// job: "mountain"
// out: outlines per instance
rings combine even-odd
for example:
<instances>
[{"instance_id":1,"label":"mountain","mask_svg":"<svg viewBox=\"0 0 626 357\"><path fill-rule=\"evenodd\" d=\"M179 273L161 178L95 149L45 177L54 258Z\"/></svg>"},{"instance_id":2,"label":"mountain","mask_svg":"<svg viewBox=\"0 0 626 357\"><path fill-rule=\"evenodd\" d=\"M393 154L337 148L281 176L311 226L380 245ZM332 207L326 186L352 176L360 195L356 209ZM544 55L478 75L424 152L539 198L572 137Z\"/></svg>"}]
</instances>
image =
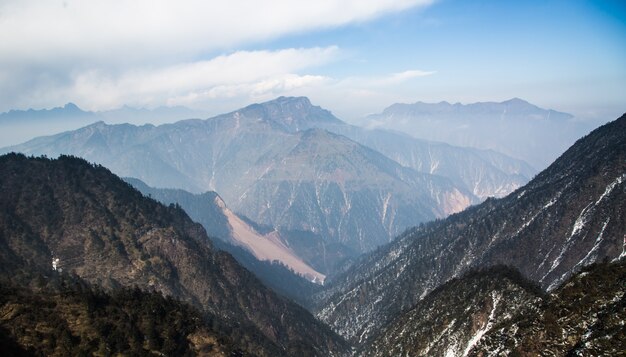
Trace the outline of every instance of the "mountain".
<instances>
[{"instance_id":1,"label":"mountain","mask_svg":"<svg viewBox=\"0 0 626 357\"><path fill-rule=\"evenodd\" d=\"M545 168L579 138L598 124L576 120L572 115L552 110L543 109L518 98L514 98L503 102L483 102L468 104L442 102L434 103L394 104L385 109L382 113L371 115L361 121L362 125L369 127L393 129L420 138L445 142L453 145L489 149L522 159L539 169Z\"/></svg>"},{"instance_id":2,"label":"mountain","mask_svg":"<svg viewBox=\"0 0 626 357\"><path fill-rule=\"evenodd\" d=\"M279 262L300 275L318 283L323 283L326 274L333 272L335 267L341 264L344 260L355 257L356 254L341 244L330 245L320 236L307 231L279 231L273 227L261 225L243 216L239 216L226 207L225 203L217 193L209 191L202 194L195 194L179 189L166 189L150 187L140 180L131 177L123 179L144 194L165 204L179 204L193 220L203 225L210 237L217 238L228 244L221 246L236 257L230 245L238 246L246 250L261 261ZM323 259L319 260L320 252Z\"/></svg>"},{"instance_id":3,"label":"mountain","mask_svg":"<svg viewBox=\"0 0 626 357\"><path fill-rule=\"evenodd\" d=\"M8 154L0 158L0 277L28 286L39 279L46 280L57 271L73 274L90 283L113 291L121 287L136 287L179 299L219 318L221 323L242 332L242 343L256 345L260 355L275 355L274 350L280 355L339 355L346 347L346 343L304 309L268 289L229 255L214 249L200 224L194 223L177 205L165 206L144 196L102 166L90 164L81 159L63 156L55 160L44 158L28 158L19 154ZM268 351L262 346L273 346Z\"/></svg>"},{"instance_id":4,"label":"mountain","mask_svg":"<svg viewBox=\"0 0 626 357\"><path fill-rule=\"evenodd\" d=\"M497 326L508 324L521 316L535 312L542 301L542 293L539 288L526 281L518 272L504 266L498 266L482 271L469 272L440 286L409 310L397 317L362 348L364 356L459 356L476 355L472 348ZM510 352L502 355L510 355Z\"/></svg>"},{"instance_id":5,"label":"mountain","mask_svg":"<svg viewBox=\"0 0 626 357\"><path fill-rule=\"evenodd\" d=\"M363 128L345 123L337 118L330 112L318 106L313 106L306 97L289 98L281 97L273 101L253 105L242 110L252 112L248 114L269 117L276 126L290 132L301 131L314 128L321 129L344 136L381 153L404 166L412 168L419 172L443 176L450 179L459 187L463 188L482 200L491 197L502 197L528 182L530 178L536 174L536 170L522 160L517 160L494 151L452 146L444 143L427 140L420 140L396 131Z\"/></svg>"},{"instance_id":6,"label":"mountain","mask_svg":"<svg viewBox=\"0 0 626 357\"><path fill-rule=\"evenodd\" d=\"M544 289L553 290L573 273L588 265L606 259L615 260L626 255L624 240L626 221L626 115L597 129L578 141L550 166L525 186L502 199L490 199L459 214L409 230L392 243L363 258L342 275L328 282L326 290L317 297L320 301L317 316L330 325L343 336L354 341L364 341L400 312L408 310L438 286L470 269L502 264L510 265Z\"/></svg>"},{"instance_id":7,"label":"mountain","mask_svg":"<svg viewBox=\"0 0 626 357\"><path fill-rule=\"evenodd\" d=\"M526 281L516 272L504 267L493 267L485 271L469 273L458 279L454 279L435 290L410 310L398 317L361 351L363 356L395 356L404 355L419 356L544 355L572 356L581 355L618 355L626 349L626 331L623 322L626 317L626 265L624 261L617 263L592 265L572 277L561 287L548 294L543 294L537 287Z\"/></svg>"},{"instance_id":8,"label":"mountain","mask_svg":"<svg viewBox=\"0 0 626 357\"><path fill-rule=\"evenodd\" d=\"M318 290L326 275L319 272L306 260L299 256L309 256L300 249L292 249L290 242L293 232L281 233L270 227L263 227L235 214L226 207L222 199L214 192L208 192L201 194L194 194L178 189L159 189L150 187L138 179L130 178L123 179L145 195L166 205L174 204L180 206L196 222L202 224L215 248L229 253L244 267L254 274L264 284L276 292L293 300L302 306L307 306L311 304L310 297ZM311 237L312 241L324 241L319 237ZM329 256L328 261L334 260Z\"/></svg>"},{"instance_id":9,"label":"mountain","mask_svg":"<svg viewBox=\"0 0 626 357\"><path fill-rule=\"evenodd\" d=\"M154 109L134 108L127 106L117 109L105 111L87 111L80 109L75 103L68 103L62 107L37 110L33 109L23 110L12 110L0 114L0 147L18 144L37 137L54 133L77 129L99 121L105 121L109 123L123 123L127 122L136 124L149 123L165 123L184 119L205 117L206 113L183 107L159 107Z\"/></svg>"},{"instance_id":10,"label":"mountain","mask_svg":"<svg viewBox=\"0 0 626 357\"><path fill-rule=\"evenodd\" d=\"M52 156L64 153L80 156L108 167L120 176L135 177L154 187L180 188L194 193L217 191L231 210L261 224L274 227L281 231L310 231L322 237L330 244L342 244L357 252L368 251L386 242L410 226L457 212L489 195L503 195L524 183L533 171L526 165L501 155L457 148L442 144L420 143L405 136L400 140L397 135L376 135L379 148L391 147L394 152L403 152L405 142L410 156L416 159L406 163L421 167L420 171L406 167L361 144L325 130L366 135L335 118L329 111L313 105L305 98L282 98L251 106L206 120L187 120L160 126L107 125L101 122L75 131L37 139L4 150Z\"/></svg>"},{"instance_id":11,"label":"mountain","mask_svg":"<svg viewBox=\"0 0 626 357\"><path fill-rule=\"evenodd\" d=\"M158 126L107 125L101 122L75 131L40 138L6 150L53 156L69 153L106 166L120 176L135 177L154 187L180 188L192 192L217 191L233 211L262 224L282 230L312 231L330 243L340 243L357 252L364 252L386 242L409 226L460 211L478 199L464 189L456 187L448 178L414 171L402 166L381 154L346 138L320 129L298 130L307 122L337 122L328 112L310 105L308 99L280 99L276 101L250 106L239 111L206 120L189 120Z\"/></svg>"},{"instance_id":12,"label":"mountain","mask_svg":"<svg viewBox=\"0 0 626 357\"><path fill-rule=\"evenodd\" d=\"M81 110L74 103L69 103L64 106L50 109L34 110L35 109L23 110L12 110L4 113L0 113L0 146L14 145L43 135L49 135L52 133L76 129L101 120L96 113Z\"/></svg>"},{"instance_id":13,"label":"mountain","mask_svg":"<svg viewBox=\"0 0 626 357\"><path fill-rule=\"evenodd\" d=\"M362 128L343 123L338 125L333 123L320 125L324 129L350 138L381 153L404 166L409 167L419 172L443 176L449 179L458 187L462 188L471 193L482 201L490 197L503 197L526 183L536 174L536 170L522 160L518 160L494 151L456 147L445 143L416 139L405 134L387 130Z\"/></svg>"}]
</instances>

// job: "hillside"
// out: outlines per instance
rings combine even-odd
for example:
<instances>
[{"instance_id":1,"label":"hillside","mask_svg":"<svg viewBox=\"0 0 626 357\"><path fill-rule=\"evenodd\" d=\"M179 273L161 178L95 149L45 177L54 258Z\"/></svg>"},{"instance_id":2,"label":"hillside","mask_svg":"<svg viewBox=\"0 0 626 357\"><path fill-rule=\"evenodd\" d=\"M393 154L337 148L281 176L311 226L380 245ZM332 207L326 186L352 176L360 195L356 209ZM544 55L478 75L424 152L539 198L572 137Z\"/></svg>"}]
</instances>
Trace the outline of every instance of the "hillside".
<instances>
[{"instance_id":1,"label":"hillside","mask_svg":"<svg viewBox=\"0 0 626 357\"><path fill-rule=\"evenodd\" d=\"M302 308L270 291L229 255L213 249L202 226L191 221L181 208L174 205L167 207L147 198L103 167L91 165L81 159L63 156L56 160L10 154L0 157L0 239L0 275L26 285L34 273L47 277L55 270L75 274L88 282L109 289L137 286L145 290L153 290L189 303L223 320L228 325L258 332L245 338L253 341L259 336L287 355L300 354L308 355L337 354L345 348L344 342Z\"/></svg>"},{"instance_id":2,"label":"hillside","mask_svg":"<svg viewBox=\"0 0 626 357\"><path fill-rule=\"evenodd\" d=\"M150 293L135 289L121 289L108 293L88 285L76 278L59 274L53 276L41 286L31 290L4 280L0 288L0 340L0 350L4 355L13 356L45 355L49 356L122 354L136 356L163 355L244 356L281 353L278 349L270 344L258 345L262 338L246 343L240 331L230 328L208 313L202 313L187 305L154 292Z\"/></svg>"},{"instance_id":3,"label":"hillside","mask_svg":"<svg viewBox=\"0 0 626 357\"><path fill-rule=\"evenodd\" d=\"M412 229L391 244L363 258L343 275L329 282L326 290L318 296L319 306L317 315L346 337L356 342L365 340L397 314L410 308L438 286L472 268L504 264L512 266L544 289L553 290L572 274L585 266L604 259L614 260L626 254L623 240L626 224L626 115L601 127L581 139L548 168L528 184L503 199L492 199L451 217Z\"/></svg>"},{"instance_id":4,"label":"hillside","mask_svg":"<svg viewBox=\"0 0 626 357\"><path fill-rule=\"evenodd\" d=\"M270 227L261 227L255 223L237 216L226 207L222 199L214 192L206 192L202 194L194 194L178 189L159 189L150 187L138 179L126 178L123 179L145 195L166 205L177 204L196 222L202 224L215 247L232 255L239 263L258 277L265 285L303 305L307 305L313 292L318 289L322 279L315 280L315 276L306 278L310 270L318 276L322 276L299 258L300 254L306 255L303 249L298 249L296 253L291 247L290 241L294 240L291 236L296 232L281 233ZM260 256L250 247L261 247L268 255ZM306 270L298 269L304 266ZM269 249L274 247L278 249Z\"/></svg>"},{"instance_id":5,"label":"hillside","mask_svg":"<svg viewBox=\"0 0 626 357\"><path fill-rule=\"evenodd\" d=\"M362 356L451 356L517 355L524 356L549 355L567 356L571 355L616 356L626 349L626 329L623 324L626 313L626 265L623 261L618 263L592 265L572 277L561 287L548 294L542 294L538 287L526 281L517 273L505 267L493 267L485 271L469 273L438 288L411 309L394 320L372 342L362 349Z\"/></svg>"}]
</instances>

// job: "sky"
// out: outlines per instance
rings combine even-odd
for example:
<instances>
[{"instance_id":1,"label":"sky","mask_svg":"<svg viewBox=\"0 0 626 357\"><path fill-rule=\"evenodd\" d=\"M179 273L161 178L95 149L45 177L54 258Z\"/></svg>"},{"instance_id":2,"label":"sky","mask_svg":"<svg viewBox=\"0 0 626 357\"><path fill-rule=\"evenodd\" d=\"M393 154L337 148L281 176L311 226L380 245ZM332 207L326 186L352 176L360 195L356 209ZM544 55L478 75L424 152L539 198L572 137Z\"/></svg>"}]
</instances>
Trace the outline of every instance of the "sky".
<instances>
[{"instance_id":1,"label":"sky","mask_svg":"<svg viewBox=\"0 0 626 357\"><path fill-rule=\"evenodd\" d=\"M503 101L517 96L542 107L569 112L581 118L616 117L626 111L626 1L541 0L509 1L493 0L315 0L236 0L222 1L190 0L0 0L0 113L11 109L52 108L71 102L86 110L110 110L126 105L136 107L185 106L215 115L279 96L308 96L313 103L325 107L344 120L352 121L396 103Z\"/></svg>"}]
</instances>

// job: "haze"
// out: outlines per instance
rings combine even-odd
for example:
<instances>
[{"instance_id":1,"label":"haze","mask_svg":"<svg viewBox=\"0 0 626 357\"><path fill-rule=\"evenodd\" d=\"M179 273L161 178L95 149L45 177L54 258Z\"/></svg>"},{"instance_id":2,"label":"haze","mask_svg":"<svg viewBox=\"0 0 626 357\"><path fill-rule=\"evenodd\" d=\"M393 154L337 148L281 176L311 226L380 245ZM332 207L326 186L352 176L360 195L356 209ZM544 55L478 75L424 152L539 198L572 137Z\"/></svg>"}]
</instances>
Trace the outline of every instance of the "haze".
<instances>
[{"instance_id":1,"label":"haze","mask_svg":"<svg viewBox=\"0 0 626 357\"><path fill-rule=\"evenodd\" d=\"M5 0L0 5L0 110L58 107L72 101L84 110L99 111L114 109L127 105L139 108L180 105L214 115L280 96L305 96L349 122L380 111L392 103L501 101L518 96L539 106L572 113L578 118L610 120L621 113L626 94L626 6L621 1L526 1L522 2L399 0L373 1L330 1L298 2L278 0L260 2L232 1L219 3L189 0L181 1L63 1Z\"/></svg>"}]
</instances>

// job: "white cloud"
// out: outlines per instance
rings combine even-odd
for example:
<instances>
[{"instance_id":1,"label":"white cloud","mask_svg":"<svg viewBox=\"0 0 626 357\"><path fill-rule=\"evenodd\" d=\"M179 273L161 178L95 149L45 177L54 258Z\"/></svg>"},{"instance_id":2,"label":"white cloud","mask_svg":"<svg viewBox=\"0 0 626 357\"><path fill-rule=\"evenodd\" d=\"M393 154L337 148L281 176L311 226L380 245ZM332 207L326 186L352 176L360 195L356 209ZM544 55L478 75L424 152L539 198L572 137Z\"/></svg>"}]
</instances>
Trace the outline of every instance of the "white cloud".
<instances>
[{"instance_id":1,"label":"white cloud","mask_svg":"<svg viewBox=\"0 0 626 357\"><path fill-rule=\"evenodd\" d=\"M385 76L375 77L366 77L350 78L345 81L351 85L359 84L360 86L367 87L381 87L398 85L405 82L409 81L415 78L429 76L437 73L434 71L412 70L408 70L403 72L393 73Z\"/></svg>"},{"instance_id":2,"label":"white cloud","mask_svg":"<svg viewBox=\"0 0 626 357\"><path fill-rule=\"evenodd\" d=\"M5 93L0 99L0 111L17 108L58 106L72 100L88 109L106 109L124 104L152 106L187 100L244 96L251 98L331 82L328 78L310 72L310 68L335 60L339 51L336 47L260 51L237 51L238 48L296 33L331 28L364 21L413 7L429 5L433 0L268 0L264 1L232 0L223 2L198 0L0 0L0 92ZM227 53L216 57L213 53Z\"/></svg>"},{"instance_id":3,"label":"white cloud","mask_svg":"<svg viewBox=\"0 0 626 357\"><path fill-rule=\"evenodd\" d=\"M325 76L285 74L280 76L254 82L250 82L237 84L229 84L214 86L207 90L199 91L194 91L182 96L173 97L167 100L167 106L173 106L177 105L192 106L204 102L221 99L231 99L236 98L243 99L244 102L266 100L284 94L288 94L292 91L309 87L317 87L331 80Z\"/></svg>"},{"instance_id":4,"label":"white cloud","mask_svg":"<svg viewBox=\"0 0 626 357\"><path fill-rule=\"evenodd\" d=\"M84 108L95 110L114 108L126 104L138 106L179 105L192 105L203 101L235 97L254 98L275 93L281 93L324 81L326 77L311 75L298 75L297 72L332 61L340 51L336 46L326 48L286 49L275 51L241 51L207 60L156 68L140 69L133 69L117 74L100 70L90 70L78 72L74 75L68 85L41 93L40 102L52 102L57 97L70 98Z\"/></svg>"},{"instance_id":5,"label":"white cloud","mask_svg":"<svg viewBox=\"0 0 626 357\"><path fill-rule=\"evenodd\" d=\"M140 62L149 59L155 61L200 55L207 51L232 49L239 45L305 31L338 26L368 20L387 13L430 4L433 0L268 0L264 1L244 0L215 1L197 0L64 0L3 0L0 4L0 63L39 63L43 60L64 62L68 59L110 63Z\"/></svg>"}]
</instances>

